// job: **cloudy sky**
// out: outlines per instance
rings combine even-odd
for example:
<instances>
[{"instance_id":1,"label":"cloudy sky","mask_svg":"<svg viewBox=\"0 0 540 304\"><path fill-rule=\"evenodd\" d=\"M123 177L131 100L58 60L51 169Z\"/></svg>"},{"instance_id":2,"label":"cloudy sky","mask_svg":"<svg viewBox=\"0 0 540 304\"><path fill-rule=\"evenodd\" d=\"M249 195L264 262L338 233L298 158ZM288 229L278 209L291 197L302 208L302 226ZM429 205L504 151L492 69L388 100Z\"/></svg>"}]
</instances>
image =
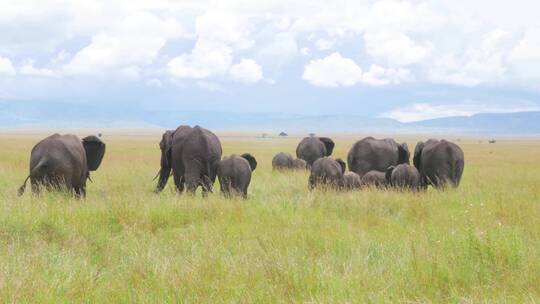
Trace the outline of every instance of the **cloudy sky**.
<instances>
[{"instance_id":1,"label":"cloudy sky","mask_svg":"<svg viewBox=\"0 0 540 304\"><path fill-rule=\"evenodd\" d=\"M157 107L173 106L189 110L247 112L275 112L317 114L352 114L376 117L391 117L403 121L486 112L503 112L540 110L540 0L495 1L491 0L387 1L294 0L244 1L82 0L0 0L0 101L14 102L37 101L41 102L102 103L112 108L134 102L152 103Z\"/></svg>"}]
</instances>

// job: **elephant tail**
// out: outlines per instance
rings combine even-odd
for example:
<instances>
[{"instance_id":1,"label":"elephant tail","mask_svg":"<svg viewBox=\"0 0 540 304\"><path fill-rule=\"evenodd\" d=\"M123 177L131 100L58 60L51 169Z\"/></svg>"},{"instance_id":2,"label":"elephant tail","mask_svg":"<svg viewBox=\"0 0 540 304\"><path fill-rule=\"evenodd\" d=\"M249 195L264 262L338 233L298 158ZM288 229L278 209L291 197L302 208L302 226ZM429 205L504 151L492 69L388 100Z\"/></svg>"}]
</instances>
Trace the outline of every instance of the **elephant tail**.
<instances>
[{"instance_id":1,"label":"elephant tail","mask_svg":"<svg viewBox=\"0 0 540 304\"><path fill-rule=\"evenodd\" d=\"M23 185L18 189L18 196L22 196L24 193L26 186L27 181L33 176L35 176L42 168L46 166L47 161L46 159L42 159L31 171L24 181Z\"/></svg>"}]
</instances>

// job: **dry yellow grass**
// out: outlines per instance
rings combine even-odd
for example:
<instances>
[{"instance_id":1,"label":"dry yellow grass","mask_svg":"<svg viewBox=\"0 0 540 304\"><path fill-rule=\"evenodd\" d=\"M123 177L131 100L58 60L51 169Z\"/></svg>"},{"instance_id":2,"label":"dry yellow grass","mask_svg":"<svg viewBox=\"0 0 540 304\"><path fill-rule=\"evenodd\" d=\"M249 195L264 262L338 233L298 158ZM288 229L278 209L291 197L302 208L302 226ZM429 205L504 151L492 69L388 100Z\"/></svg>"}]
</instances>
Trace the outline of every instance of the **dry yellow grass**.
<instances>
[{"instance_id":1,"label":"dry yellow grass","mask_svg":"<svg viewBox=\"0 0 540 304\"><path fill-rule=\"evenodd\" d=\"M249 135L222 134L224 154L251 152L259 162L249 192L250 200L224 199L216 192L207 199L175 195L170 184L160 196L151 192L155 185L152 181L159 165L158 134L147 134L142 137L105 134L107 152L101 168L93 174L94 183L88 183L88 199L78 201L60 193L47 193L39 197L26 194L19 199L15 192L27 174L30 149L42 136L27 134L0 135L0 302L208 302L283 302L537 302L540 297L540 188L540 142L532 140L500 140L495 144L464 138L458 143L465 151L465 172L460 189L443 192L431 190L421 194L371 190L342 193L307 190L307 172L278 173L271 170L271 156L280 151L294 152L298 138L258 138ZM336 137L335 157L345 158L351 143L362 136ZM398 138L408 142L411 150L419 137Z\"/></svg>"}]
</instances>

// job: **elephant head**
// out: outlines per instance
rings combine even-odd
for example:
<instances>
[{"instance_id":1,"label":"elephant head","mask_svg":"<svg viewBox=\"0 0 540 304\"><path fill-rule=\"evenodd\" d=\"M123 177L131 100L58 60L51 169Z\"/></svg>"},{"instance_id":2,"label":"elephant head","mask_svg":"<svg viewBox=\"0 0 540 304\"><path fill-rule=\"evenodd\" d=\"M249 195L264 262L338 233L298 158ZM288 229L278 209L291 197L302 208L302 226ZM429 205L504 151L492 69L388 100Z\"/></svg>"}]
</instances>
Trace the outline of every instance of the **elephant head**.
<instances>
[{"instance_id":1,"label":"elephant head","mask_svg":"<svg viewBox=\"0 0 540 304\"><path fill-rule=\"evenodd\" d=\"M87 166L89 171L94 171L98 169L101 163L104 156L106 145L97 137L92 135L86 137L82 139L82 144L84 148L86 156L87 162Z\"/></svg>"},{"instance_id":2,"label":"elephant head","mask_svg":"<svg viewBox=\"0 0 540 304\"><path fill-rule=\"evenodd\" d=\"M400 164L404 163L408 164L410 163L409 159L410 157L410 153L408 147L409 146L405 143L401 143L403 144L398 145L398 164Z\"/></svg>"},{"instance_id":3,"label":"elephant head","mask_svg":"<svg viewBox=\"0 0 540 304\"><path fill-rule=\"evenodd\" d=\"M244 153L246 154L242 154L241 157L247 160L250 166L252 172L253 171L255 170L257 166L257 162L255 158L255 157L248 153Z\"/></svg>"},{"instance_id":4,"label":"elephant head","mask_svg":"<svg viewBox=\"0 0 540 304\"><path fill-rule=\"evenodd\" d=\"M162 139L159 144L161 152L161 168L158 173L159 179L156 191L161 191L165 186L167 182L170 175L171 169L171 158L172 142L174 131L172 130L168 130L162 135Z\"/></svg>"},{"instance_id":5,"label":"elephant head","mask_svg":"<svg viewBox=\"0 0 540 304\"><path fill-rule=\"evenodd\" d=\"M424 147L424 142L420 142L422 141L418 142L415 148L414 154L413 161L414 166L420 171L421 163L421 154Z\"/></svg>"},{"instance_id":6,"label":"elephant head","mask_svg":"<svg viewBox=\"0 0 540 304\"><path fill-rule=\"evenodd\" d=\"M340 165L342 173L343 174L345 173L346 169L346 164L341 158L338 158L337 160L336 158L336 162Z\"/></svg>"},{"instance_id":7,"label":"elephant head","mask_svg":"<svg viewBox=\"0 0 540 304\"><path fill-rule=\"evenodd\" d=\"M332 139L331 139L327 137L319 137L318 139L325 145L326 151L326 156L330 156L332 154L335 144Z\"/></svg>"}]
</instances>

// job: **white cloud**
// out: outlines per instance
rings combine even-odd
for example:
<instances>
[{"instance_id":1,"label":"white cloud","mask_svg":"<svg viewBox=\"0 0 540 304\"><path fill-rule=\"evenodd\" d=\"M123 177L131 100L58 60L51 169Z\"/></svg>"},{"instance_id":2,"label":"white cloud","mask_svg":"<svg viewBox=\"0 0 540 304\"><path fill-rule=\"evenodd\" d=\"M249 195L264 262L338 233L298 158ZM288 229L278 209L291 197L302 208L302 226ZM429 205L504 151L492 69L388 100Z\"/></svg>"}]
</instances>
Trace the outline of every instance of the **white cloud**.
<instances>
[{"instance_id":1,"label":"white cloud","mask_svg":"<svg viewBox=\"0 0 540 304\"><path fill-rule=\"evenodd\" d=\"M54 71L50 69L44 68L38 68L34 67L33 62L34 61L27 61L23 66L19 68L19 73L22 75L40 77L58 77L58 74Z\"/></svg>"},{"instance_id":2,"label":"white cloud","mask_svg":"<svg viewBox=\"0 0 540 304\"><path fill-rule=\"evenodd\" d=\"M481 113L508 113L530 111L540 111L540 106L531 103L515 102L507 105L501 104L482 103L474 102L469 102L467 103L443 104L420 103L416 103L409 106L395 109L389 112L381 114L382 117L392 118L402 122L410 122L438 118L457 116L470 116Z\"/></svg>"},{"instance_id":3,"label":"white cloud","mask_svg":"<svg viewBox=\"0 0 540 304\"><path fill-rule=\"evenodd\" d=\"M311 60L304 68L303 79L304 79L314 85L318 86L329 87L352 86L362 81L363 76L361 67L356 64L352 59L342 57L340 53L336 52L322 59Z\"/></svg>"},{"instance_id":4,"label":"white cloud","mask_svg":"<svg viewBox=\"0 0 540 304\"><path fill-rule=\"evenodd\" d=\"M373 85L390 85L410 81L451 84L462 86L476 86L496 83L505 86L525 85L538 87L540 79L540 20L535 12L540 8L538 0L519 0L512 2L481 0L445 0L437 1L421 0L297 1L275 0L259 2L249 1L174 1L158 0L116 1L112 4L104 0L85 1L51 0L2 1L0 13L0 53L17 63L26 58L39 58L40 68L32 65L16 68L2 56L2 73L13 75L57 75L117 76L144 81L158 73L167 73L177 78L227 80L232 63L244 58L253 58L265 73L279 81L279 76L293 71L289 67L301 61L298 55L311 56L328 49L343 54L356 52L354 57L365 69L361 76L354 76L352 82ZM321 81L336 86L347 86L352 80L341 81L339 71L335 81ZM311 48L298 49L298 43L307 42ZM190 51L183 51L187 44L194 45ZM79 44L90 40L85 46Z\"/></svg>"},{"instance_id":5,"label":"white cloud","mask_svg":"<svg viewBox=\"0 0 540 304\"><path fill-rule=\"evenodd\" d=\"M16 71L10 59L9 58L5 58L1 56L0 57L0 75L6 75L11 76L16 74Z\"/></svg>"},{"instance_id":6,"label":"white cloud","mask_svg":"<svg viewBox=\"0 0 540 304\"><path fill-rule=\"evenodd\" d=\"M304 70L303 79L316 86L330 87L351 86L362 83L368 85L375 86L379 86L391 84L397 84L411 80L410 70L402 68L386 68L373 64L367 72L363 72L361 67L355 63L352 59L342 57L340 53L336 52L322 59L312 60L305 66Z\"/></svg>"},{"instance_id":7,"label":"white cloud","mask_svg":"<svg viewBox=\"0 0 540 304\"><path fill-rule=\"evenodd\" d=\"M263 78L262 67L255 62L254 60L250 59L242 59L238 64L231 66L230 73L233 79L240 82L248 83L252 83L257 82Z\"/></svg>"},{"instance_id":8,"label":"white cloud","mask_svg":"<svg viewBox=\"0 0 540 304\"><path fill-rule=\"evenodd\" d=\"M460 55L454 54L440 57L435 61L433 66L430 71L430 77L432 81L465 86L475 86L486 83L493 83L503 81L508 76L507 71L509 67L506 59L513 43L513 38L511 33L500 29L496 29L484 35L477 45L473 45L466 49L465 53Z\"/></svg>"},{"instance_id":9,"label":"white cloud","mask_svg":"<svg viewBox=\"0 0 540 304\"><path fill-rule=\"evenodd\" d=\"M174 19L161 19L149 12L132 14L123 20L113 29L94 35L90 44L78 52L63 68L66 74L81 74L100 75L113 74L120 69L120 75L124 75L130 78L137 77L140 71L140 67L151 64L168 39L178 37L183 33L182 29Z\"/></svg>"},{"instance_id":10,"label":"white cloud","mask_svg":"<svg viewBox=\"0 0 540 304\"><path fill-rule=\"evenodd\" d=\"M169 73L173 76L179 78L187 78L200 79L223 76L232 64L232 49L226 45L206 40L198 40L191 54L182 54L169 61L167 65Z\"/></svg>"},{"instance_id":11,"label":"white cloud","mask_svg":"<svg viewBox=\"0 0 540 304\"><path fill-rule=\"evenodd\" d=\"M329 50L333 48L336 42L334 41L329 40L325 39L318 39L315 43L318 49L321 50Z\"/></svg>"},{"instance_id":12,"label":"white cloud","mask_svg":"<svg viewBox=\"0 0 540 304\"><path fill-rule=\"evenodd\" d=\"M405 34L400 32L386 31L379 31L375 32L368 32L363 36L366 44L366 50L369 55L379 59L385 60L388 63L398 65L408 65L416 63L427 57L431 51L432 47L429 43L417 43Z\"/></svg>"},{"instance_id":13,"label":"white cloud","mask_svg":"<svg viewBox=\"0 0 540 304\"><path fill-rule=\"evenodd\" d=\"M371 65L368 72L364 73L363 78L363 82L370 85L375 86L379 86L391 84L397 84L411 80L410 70L402 68L396 68L398 69L390 68L386 69L380 66L376 65Z\"/></svg>"}]
</instances>

